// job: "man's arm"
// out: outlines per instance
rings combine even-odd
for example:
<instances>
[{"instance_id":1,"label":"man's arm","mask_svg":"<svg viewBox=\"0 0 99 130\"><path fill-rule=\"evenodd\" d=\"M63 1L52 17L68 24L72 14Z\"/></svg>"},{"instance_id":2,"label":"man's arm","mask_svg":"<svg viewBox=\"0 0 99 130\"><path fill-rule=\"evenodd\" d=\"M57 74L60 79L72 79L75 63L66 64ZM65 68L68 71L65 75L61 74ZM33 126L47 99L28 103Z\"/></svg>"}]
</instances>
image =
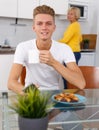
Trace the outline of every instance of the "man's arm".
<instances>
[{"instance_id":1,"label":"man's arm","mask_svg":"<svg viewBox=\"0 0 99 130\"><path fill-rule=\"evenodd\" d=\"M81 71L76 63L77 62L70 62L66 64L66 67L62 64L53 58L53 57L50 52L51 51L40 51L40 62L43 63L47 64L53 67L56 71L62 75L62 77L63 77L70 83L76 86L81 89L82 89L84 88L86 83L85 84L85 80Z\"/></svg>"},{"instance_id":2,"label":"man's arm","mask_svg":"<svg viewBox=\"0 0 99 130\"><path fill-rule=\"evenodd\" d=\"M64 66L57 61L56 60L54 64L53 62L53 68L54 66L55 70L59 72L62 76L63 77L70 83L76 86L81 89L83 89L85 86L86 85L85 80L81 71L75 62L71 62L66 64L67 67Z\"/></svg>"},{"instance_id":3,"label":"man's arm","mask_svg":"<svg viewBox=\"0 0 99 130\"><path fill-rule=\"evenodd\" d=\"M21 75L23 67L23 65L17 64L14 63L12 66L8 80L8 89L11 90L16 93L23 94L23 91L22 90L24 86L19 82L19 78Z\"/></svg>"}]
</instances>

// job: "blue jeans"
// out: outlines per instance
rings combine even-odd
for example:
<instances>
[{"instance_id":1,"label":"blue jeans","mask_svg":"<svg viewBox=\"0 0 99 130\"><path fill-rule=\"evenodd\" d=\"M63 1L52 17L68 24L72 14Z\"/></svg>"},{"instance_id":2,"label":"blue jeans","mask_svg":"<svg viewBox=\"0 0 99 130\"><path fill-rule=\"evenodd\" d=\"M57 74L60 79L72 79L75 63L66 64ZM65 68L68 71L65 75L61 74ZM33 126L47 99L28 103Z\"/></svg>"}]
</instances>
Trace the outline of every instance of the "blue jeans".
<instances>
[{"instance_id":1,"label":"blue jeans","mask_svg":"<svg viewBox=\"0 0 99 130\"><path fill-rule=\"evenodd\" d=\"M79 52L74 52L75 57L77 65L78 65L78 61L79 61L81 57L81 53Z\"/></svg>"}]
</instances>

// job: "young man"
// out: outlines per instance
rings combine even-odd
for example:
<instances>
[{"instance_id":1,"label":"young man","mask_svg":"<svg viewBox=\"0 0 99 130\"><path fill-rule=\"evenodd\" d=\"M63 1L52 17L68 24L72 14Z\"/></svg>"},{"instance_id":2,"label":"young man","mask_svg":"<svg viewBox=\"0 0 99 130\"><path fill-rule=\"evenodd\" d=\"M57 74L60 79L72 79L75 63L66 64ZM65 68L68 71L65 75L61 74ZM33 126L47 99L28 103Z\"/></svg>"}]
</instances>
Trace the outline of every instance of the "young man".
<instances>
[{"instance_id":1,"label":"young man","mask_svg":"<svg viewBox=\"0 0 99 130\"><path fill-rule=\"evenodd\" d=\"M32 83L37 84L38 84L39 88L44 89L59 89L59 80L61 76L63 77L69 82L77 86L78 88L83 89L85 86L85 81L83 76L79 68L76 64L74 56L72 51L68 45L62 44L59 43L51 39L52 35L55 30L56 26L55 25L55 13L53 9L48 6L44 5L40 6L39 6L34 9L33 18L33 30L36 34L36 39L31 40L24 42L21 43L17 46L14 58L14 62L9 76L8 83L8 88L13 91L20 94L23 94L23 90L22 92L24 86L19 82L19 78L22 72L23 66L27 67L26 68L26 82L25 86L26 86ZM39 63L34 64L29 62L29 52L31 51L35 52L33 51L35 50L39 52ZM63 62L65 62L67 67L64 67Z\"/></svg>"}]
</instances>

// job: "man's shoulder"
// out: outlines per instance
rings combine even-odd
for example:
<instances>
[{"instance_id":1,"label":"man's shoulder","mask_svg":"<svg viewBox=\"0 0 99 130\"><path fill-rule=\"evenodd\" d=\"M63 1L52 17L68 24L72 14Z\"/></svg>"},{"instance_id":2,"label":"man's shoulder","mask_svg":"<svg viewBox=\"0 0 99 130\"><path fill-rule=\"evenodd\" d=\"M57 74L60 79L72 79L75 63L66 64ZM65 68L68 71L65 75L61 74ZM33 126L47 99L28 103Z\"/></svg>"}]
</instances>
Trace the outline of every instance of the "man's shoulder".
<instances>
[{"instance_id":1,"label":"man's shoulder","mask_svg":"<svg viewBox=\"0 0 99 130\"><path fill-rule=\"evenodd\" d=\"M32 47L35 43L35 39L30 40L21 42L17 45L17 48L25 48Z\"/></svg>"},{"instance_id":2,"label":"man's shoulder","mask_svg":"<svg viewBox=\"0 0 99 130\"><path fill-rule=\"evenodd\" d=\"M35 43L35 39L31 39L31 40L24 41L19 43L18 45L23 45L27 46L32 44Z\"/></svg>"},{"instance_id":3,"label":"man's shoulder","mask_svg":"<svg viewBox=\"0 0 99 130\"><path fill-rule=\"evenodd\" d=\"M26 52L31 49L31 48L35 46L35 39L31 39L33 40L24 41L19 43L16 48L17 51L22 51Z\"/></svg>"}]
</instances>

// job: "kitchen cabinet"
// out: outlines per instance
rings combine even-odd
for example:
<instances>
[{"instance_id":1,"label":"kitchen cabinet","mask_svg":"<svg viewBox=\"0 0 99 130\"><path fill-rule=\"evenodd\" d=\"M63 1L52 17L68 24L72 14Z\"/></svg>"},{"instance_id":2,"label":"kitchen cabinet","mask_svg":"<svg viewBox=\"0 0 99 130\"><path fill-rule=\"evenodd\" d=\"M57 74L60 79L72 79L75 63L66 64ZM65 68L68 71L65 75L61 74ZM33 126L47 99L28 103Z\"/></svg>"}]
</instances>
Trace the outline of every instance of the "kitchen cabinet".
<instances>
[{"instance_id":1,"label":"kitchen cabinet","mask_svg":"<svg viewBox=\"0 0 99 130\"><path fill-rule=\"evenodd\" d=\"M24 18L33 19L33 9L37 6L39 5L39 0L18 0L18 16L16 17L20 18Z\"/></svg>"},{"instance_id":2,"label":"kitchen cabinet","mask_svg":"<svg viewBox=\"0 0 99 130\"><path fill-rule=\"evenodd\" d=\"M36 6L40 5L44 5L45 4L52 7L55 11L55 13L60 15L65 14L65 16L68 8L68 0L46 0L48 1L44 0L33 0L35 1L31 0L24 0L26 1L22 0L18 0L18 18L25 18L32 19L33 17L33 10Z\"/></svg>"},{"instance_id":3,"label":"kitchen cabinet","mask_svg":"<svg viewBox=\"0 0 99 130\"><path fill-rule=\"evenodd\" d=\"M13 61L14 54L1 54L0 57L0 91L7 91L8 90L7 85L8 78L10 71Z\"/></svg>"},{"instance_id":4,"label":"kitchen cabinet","mask_svg":"<svg viewBox=\"0 0 99 130\"><path fill-rule=\"evenodd\" d=\"M56 14L61 15L66 15L66 14L68 7L68 0L46 0L48 1L44 0L0 0L0 16L6 17L10 17L21 18L32 19L33 17L33 10L36 6L45 4L52 7L55 11Z\"/></svg>"},{"instance_id":5,"label":"kitchen cabinet","mask_svg":"<svg viewBox=\"0 0 99 130\"><path fill-rule=\"evenodd\" d=\"M0 0L0 16L3 17L17 17L17 0Z\"/></svg>"},{"instance_id":6,"label":"kitchen cabinet","mask_svg":"<svg viewBox=\"0 0 99 130\"><path fill-rule=\"evenodd\" d=\"M50 6L54 9L56 14L61 15L66 15L66 13L68 9L68 0L46 0L48 1L44 0L40 0L40 5L46 4L46 5Z\"/></svg>"},{"instance_id":7,"label":"kitchen cabinet","mask_svg":"<svg viewBox=\"0 0 99 130\"><path fill-rule=\"evenodd\" d=\"M95 66L95 52L82 52L81 54L81 58L78 64L80 66Z\"/></svg>"},{"instance_id":8,"label":"kitchen cabinet","mask_svg":"<svg viewBox=\"0 0 99 130\"><path fill-rule=\"evenodd\" d=\"M39 0L0 0L0 16L4 17L8 17L23 18L28 18L32 19L33 17L33 10L35 7L39 5Z\"/></svg>"}]
</instances>

